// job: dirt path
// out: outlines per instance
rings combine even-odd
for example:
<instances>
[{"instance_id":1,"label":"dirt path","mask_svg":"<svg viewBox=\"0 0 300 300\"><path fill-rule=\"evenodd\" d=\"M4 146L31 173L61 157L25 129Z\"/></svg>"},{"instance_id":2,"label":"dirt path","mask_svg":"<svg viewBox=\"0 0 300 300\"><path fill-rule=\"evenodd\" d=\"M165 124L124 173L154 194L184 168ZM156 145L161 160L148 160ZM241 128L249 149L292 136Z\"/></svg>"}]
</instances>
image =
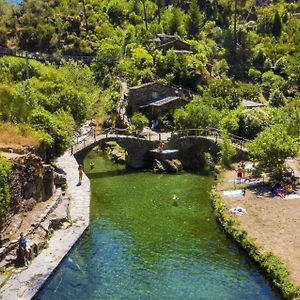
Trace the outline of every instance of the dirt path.
<instances>
[{"instance_id":1,"label":"dirt path","mask_svg":"<svg viewBox=\"0 0 300 300\"><path fill-rule=\"evenodd\" d=\"M300 195L289 196L285 198L275 197L270 195L268 187L256 187L251 189L247 188L245 196L233 197L224 196L223 191L238 188L243 186L238 184L234 184L231 180L236 177L236 171L226 171L224 175L224 181L218 186L218 190L228 208L239 206L245 208L248 213L238 217L241 223L241 227L247 231L249 237L255 240L257 244L261 246L264 251L271 251L283 261L290 271L290 277L298 285L300 285L300 199Z\"/></svg>"}]
</instances>

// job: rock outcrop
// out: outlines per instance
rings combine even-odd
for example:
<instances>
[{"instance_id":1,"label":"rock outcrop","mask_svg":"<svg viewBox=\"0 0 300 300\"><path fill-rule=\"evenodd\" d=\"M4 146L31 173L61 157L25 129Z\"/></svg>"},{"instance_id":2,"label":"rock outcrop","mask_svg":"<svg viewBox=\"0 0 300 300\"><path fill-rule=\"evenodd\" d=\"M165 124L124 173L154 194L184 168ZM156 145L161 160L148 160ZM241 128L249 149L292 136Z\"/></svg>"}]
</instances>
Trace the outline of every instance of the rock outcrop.
<instances>
[{"instance_id":1,"label":"rock outcrop","mask_svg":"<svg viewBox=\"0 0 300 300\"><path fill-rule=\"evenodd\" d=\"M34 154L30 153L25 155L12 159L12 171L9 177L10 191L10 213L14 214L21 210L28 211L32 210L32 209L37 202L44 201L50 198L55 191L55 185L54 181L55 175L54 168L48 164L44 164L41 158Z\"/></svg>"},{"instance_id":2,"label":"rock outcrop","mask_svg":"<svg viewBox=\"0 0 300 300\"><path fill-rule=\"evenodd\" d=\"M161 173L165 172L168 173L176 173L183 170L182 165L182 163L177 159L170 159L172 160L164 159L162 160L156 159L155 158L153 168L154 172Z\"/></svg>"}]
</instances>

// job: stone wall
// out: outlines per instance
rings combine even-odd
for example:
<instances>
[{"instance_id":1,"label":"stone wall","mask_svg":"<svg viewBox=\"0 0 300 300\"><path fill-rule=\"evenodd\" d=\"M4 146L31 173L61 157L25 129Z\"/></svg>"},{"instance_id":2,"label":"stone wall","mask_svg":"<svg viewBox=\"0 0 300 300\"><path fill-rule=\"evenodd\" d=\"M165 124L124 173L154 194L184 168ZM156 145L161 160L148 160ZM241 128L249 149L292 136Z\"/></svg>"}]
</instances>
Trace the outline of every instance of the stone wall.
<instances>
[{"instance_id":1,"label":"stone wall","mask_svg":"<svg viewBox=\"0 0 300 300\"><path fill-rule=\"evenodd\" d=\"M174 138L166 145L166 149L178 149L179 153L178 158L182 163L184 169L189 170L199 170L203 168L206 164L205 157L205 153L211 154L214 163L218 163L219 153L221 149L221 145L213 139L202 137L184 137L182 138ZM237 153L232 159L233 162L237 162L241 160L248 160L248 152L244 149L237 149Z\"/></svg>"},{"instance_id":2,"label":"stone wall","mask_svg":"<svg viewBox=\"0 0 300 300\"><path fill-rule=\"evenodd\" d=\"M38 156L34 154L26 154L28 155L19 156L11 160L12 162L12 171L9 177L10 191L11 196L9 212L12 214L16 213L21 210L27 211L32 209L37 202L49 199L53 194L55 190L54 179L55 176L54 169L51 165L43 163L42 159Z\"/></svg>"},{"instance_id":3,"label":"stone wall","mask_svg":"<svg viewBox=\"0 0 300 300\"><path fill-rule=\"evenodd\" d=\"M151 82L151 83L144 84L139 86L130 88L129 91L128 101L132 108L132 111L135 112L139 110L139 106L141 106L149 104L149 103L157 101L164 98L173 96L177 96L177 90L170 86L165 86L161 84L155 82Z\"/></svg>"}]
</instances>

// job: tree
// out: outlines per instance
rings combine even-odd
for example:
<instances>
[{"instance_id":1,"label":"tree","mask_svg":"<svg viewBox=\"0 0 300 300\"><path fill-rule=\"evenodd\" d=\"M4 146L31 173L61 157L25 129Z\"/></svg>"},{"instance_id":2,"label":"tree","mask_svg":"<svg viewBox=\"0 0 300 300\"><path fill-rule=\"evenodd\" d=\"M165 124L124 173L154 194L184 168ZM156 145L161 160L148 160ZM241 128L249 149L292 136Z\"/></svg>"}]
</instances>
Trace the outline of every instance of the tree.
<instances>
[{"instance_id":1,"label":"tree","mask_svg":"<svg viewBox=\"0 0 300 300\"><path fill-rule=\"evenodd\" d=\"M180 9L179 8L175 8L174 10L173 8L173 13L170 20L169 21L168 28L169 26L169 33L172 34L178 33L180 32L180 28L183 20L182 17L182 13Z\"/></svg>"},{"instance_id":2,"label":"tree","mask_svg":"<svg viewBox=\"0 0 300 300\"><path fill-rule=\"evenodd\" d=\"M274 16L272 30L273 36L277 38L280 37L282 30L282 25L281 18L277 10Z\"/></svg>"},{"instance_id":3,"label":"tree","mask_svg":"<svg viewBox=\"0 0 300 300\"><path fill-rule=\"evenodd\" d=\"M285 103L285 99L284 95L280 91L278 88L276 88L272 90L269 97L269 101L270 105L274 106L275 107L279 107L284 105Z\"/></svg>"},{"instance_id":4,"label":"tree","mask_svg":"<svg viewBox=\"0 0 300 300\"><path fill-rule=\"evenodd\" d=\"M240 115L239 124L239 128L237 132L236 131L237 134L249 139L253 139L268 126L270 125L270 117L267 111L258 107L257 108L247 109L243 110L241 114Z\"/></svg>"},{"instance_id":5,"label":"tree","mask_svg":"<svg viewBox=\"0 0 300 300\"><path fill-rule=\"evenodd\" d=\"M1 218L3 214L9 203L10 197L9 187L8 180L9 174L11 170L11 163L6 160L0 156L0 218Z\"/></svg>"},{"instance_id":6,"label":"tree","mask_svg":"<svg viewBox=\"0 0 300 300\"><path fill-rule=\"evenodd\" d=\"M141 113L134 113L131 119L131 122L133 126L133 130L134 129L140 132L141 130L142 132L143 128L149 124L149 121L147 117Z\"/></svg>"},{"instance_id":7,"label":"tree","mask_svg":"<svg viewBox=\"0 0 300 300\"><path fill-rule=\"evenodd\" d=\"M274 69L276 73L280 74L284 74L288 66L288 63L286 58L285 57L281 57L275 62L274 67Z\"/></svg>"},{"instance_id":8,"label":"tree","mask_svg":"<svg viewBox=\"0 0 300 300\"><path fill-rule=\"evenodd\" d=\"M148 30L148 18L145 4L145 0L142 0L143 8L144 15L144 19L146 30Z\"/></svg>"},{"instance_id":9,"label":"tree","mask_svg":"<svg viewBox=\"0 0 300 300\"><path fill-rule=\"evenodd\" d=\"M30 119L30 123L35 130L41 131L50 135L52 140L49 146L48 144L47 154L47 158L57 157L63 154L70 144L72 137L73 132L69 132L69 124L65 124L54 115L42 108L35 108L32 112Z\"/></svg>"},{"instance_id":10,"label":"tree","mask_svg":"<svg viewBox=\"0 0 300 300\"><path fill-rule=\"evenodd\" d=\"M269 168L273 168L280 176L284 170L285 160L290 157L293 158L298 154L299 148L298 144L296 144L295 139L288 135L286 128L282 125L277 124L269 127L259 134L256 139L247 145L250 155L253 159L259 161L262 167Z\"/></svg>"},{"instance_id":11,"label":"tree","mask_svg":"<svg viewBox=\"0 0 300 300\"><path fill-rule=\"evenodd\" d=\"M198 98L191 102L183 108L176 109L174 113L174 121L176 128L197 128L214 127L218 127L220 118L220 113L214 107L204 104L201 98Z\"/></svg>"},{"instance_id":12,"label":"tree","mask_svg":"<svg viewBox=\"0 0 300 300\"><path fill-rule=\"evenodd\" d=\"M236 53L237 45L237 0L235 0L234 9L234 50Z\"/></svg>"},{"instance_id":13,"label":"tree","mask_svg":"<svg viewBox=\"0 0 300 300\"><path fill-rule=\"evenodd\" d=\"M102 42L97 52L97 55L92 64L91 67L94 73L97 80L99 81L103 80L106 74L111 73L112 73L121 56L122 52L122 48L118 45L112 41L108 41L106 42Z\"/></svg>"},{"instance_id":14,"label":"tree","mask_svg":"<svg viewBox=\"0 0 300 300\"><path fill-rule=\"evenodd\" d=\"M228 167L230 167L231 161L233 156L236 155L237 151L235 147L231 143L230 139L227 132L225 131L221 133L222 142L220 142L221 149L219 153L218 153L220 156L220 162L223 166Z\"/></svg>"},{"instance_id":15,"label":"tree","mask_svg":"<svg viewBox=\"0 0 300 300\"><path fill-rule=\"evenodd\" d=\"M193 37L197 37L199 35L200 29L201 24L203 20L203 18L198 7L197 1L193 0L191 4L190 8L188 12L187 27L187 31L189 35Z\"/></svg>"}]
</instances>

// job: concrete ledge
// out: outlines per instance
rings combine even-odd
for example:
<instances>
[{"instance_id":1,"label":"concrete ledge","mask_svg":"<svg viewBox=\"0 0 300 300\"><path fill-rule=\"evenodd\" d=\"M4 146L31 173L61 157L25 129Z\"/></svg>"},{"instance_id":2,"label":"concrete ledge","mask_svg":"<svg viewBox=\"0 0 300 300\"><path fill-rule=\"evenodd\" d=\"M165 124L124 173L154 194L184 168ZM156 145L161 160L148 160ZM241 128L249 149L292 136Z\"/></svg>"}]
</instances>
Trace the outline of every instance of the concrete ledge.
<instances>
[{"instance_id":1,"label":"concrete ledge","mask_svg":"<svg viewBox=\"0 0 300 300\"><path fill-rule=\"evenodd\" d=\"M67 173L68 192L71 196L70 209L70 214L72 222L72 226L66 229L56 231L48 243L48 248L43 250L32 262L27 269L22 270L21 273L13 274L8 281L0 290L0 299L31 299L40 289L47 279L57 267L61 261L81 236L89 224L90 196L90 183L88 178L84 174L82 185L77 186L78 180L78 166L77 162L70 152L67 152L57 160L57 165Z\"/></svg>"}]
</instances>

